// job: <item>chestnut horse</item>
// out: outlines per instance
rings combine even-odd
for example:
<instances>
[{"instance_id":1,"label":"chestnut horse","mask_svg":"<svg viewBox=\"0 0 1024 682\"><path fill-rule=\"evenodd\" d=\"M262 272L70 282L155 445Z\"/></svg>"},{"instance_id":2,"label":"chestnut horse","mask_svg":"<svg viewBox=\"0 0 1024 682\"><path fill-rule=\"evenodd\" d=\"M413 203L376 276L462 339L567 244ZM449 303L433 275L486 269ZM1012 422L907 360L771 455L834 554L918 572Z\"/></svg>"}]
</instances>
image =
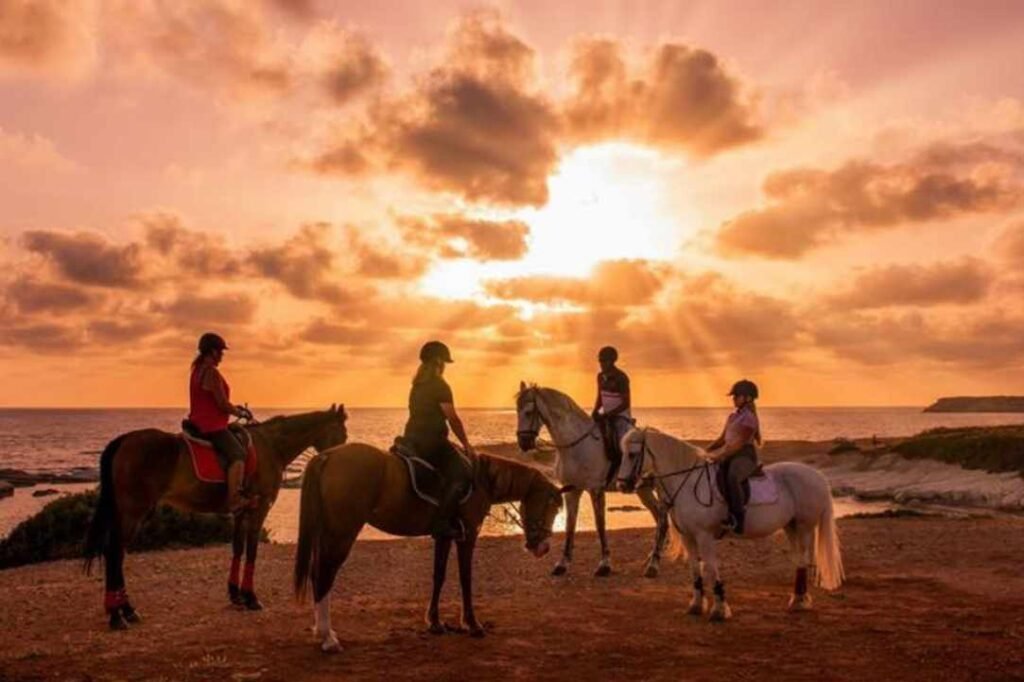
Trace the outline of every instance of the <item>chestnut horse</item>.
<instances>
[{"instance_id":1,"label":"chestnut horse","mask_svg":"<svg viewBox=\"0 0 1024 682\"><path fill-rule=\"evenodd\" d=\"M367 523L389 534L404 536L427 536L435 508L414 495L406 465L399 457L365 444L355 443L334 448L311 459L305 471L301 497L300 525L294 576L295 595L301 599L311 582L314 596L315 632L320 639L322 652L337 652L341 648L330 621L330 593L337 572L344 563L362 527ZM460 506L459 515L466 530L464 539L456 541L462 598L463 627L474 637L484 636L484 629L475 617L472 601L472 560L477 536L490 507L496 503L520 501L527 549L539 558L548 552L552 526L562 502L560 490L538 471L526 465L481 453L475 460L472 495ZM439 601L452 540L435 540L433 590L426 618L431 633L442 634L446 631L439 618Z\"/></svg>"},{"instance_id":2,"label":"chestnut horse","mask_svg":"<svg viewBox=\"0 0 1024 682\"><path fill-rule=\"evenodd\" d=\"M122 434L109 443L101 454L99 499L85 542L85 569L88 573L94 559L102 555L105 565L105 605L111 629L125 629L128 623L140 622L139 615L127 597L123 572L124 551L144 517L161 501L185 511L228 514L227 491L225 483L205 483L196 478L188 449L180 435L153 429L145 429ZM281 487L283 472L290 463L311 446L318 451L346 442L346 414L343 406L333 406L327 410L273 418L263 423L246 426L257 452L257 469L248 485L253 501L252 506L234 517L233 556L228 585L231 602L252 610L263 608L253 589L253 576L259 539L265 518ZM247 554L244 577L240 585L238 578L243 545Z\"/></svg>"}]
</instances>

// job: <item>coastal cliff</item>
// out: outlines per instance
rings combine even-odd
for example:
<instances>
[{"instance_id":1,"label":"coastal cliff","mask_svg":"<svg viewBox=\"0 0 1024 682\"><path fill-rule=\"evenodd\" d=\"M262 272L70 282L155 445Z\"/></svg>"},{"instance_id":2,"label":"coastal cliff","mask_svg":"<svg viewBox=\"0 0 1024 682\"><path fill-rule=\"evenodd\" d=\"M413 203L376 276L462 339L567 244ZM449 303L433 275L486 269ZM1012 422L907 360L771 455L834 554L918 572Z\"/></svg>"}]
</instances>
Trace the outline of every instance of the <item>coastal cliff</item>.
<instances>
[{"instance_id":1,"label":"coastal cliff","mask_svg":"<svg viewBox=\"0 0 1024 682\"><path fill-rule=\"evenodd\" d=\"M970 397L960 396L962 397L947 397L941 398L931 405L924 409L924 412L999 412L1003 413L1016 412L1024 412L1024 396L992 396Z\"/></svg>"}]
</instances>

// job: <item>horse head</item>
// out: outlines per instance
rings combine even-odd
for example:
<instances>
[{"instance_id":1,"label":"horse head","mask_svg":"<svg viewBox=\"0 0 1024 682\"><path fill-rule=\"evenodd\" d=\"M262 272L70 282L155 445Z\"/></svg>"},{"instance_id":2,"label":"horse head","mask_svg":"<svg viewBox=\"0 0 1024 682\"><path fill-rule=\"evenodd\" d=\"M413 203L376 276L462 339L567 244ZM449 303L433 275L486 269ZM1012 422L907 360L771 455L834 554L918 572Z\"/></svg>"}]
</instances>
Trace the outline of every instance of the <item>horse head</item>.
<instances>
[{"instance_id":1,"label":"horse head","mask_svg":"<svg viewBox=\"0 0 1024 682\"><path fill-rule=\"evenodd\" d=\"M535 448L537 439L542 423L539 400L539 388L535 385L528 385L521 381L516 400L517 420L517 442L521 451L526 452Z\"/></svg>"},{"instance_id":2,"label":"horse head","mask_svg":"<svg viewBox=\"0 0 1024 682\"><path fill-rule=\"evenodd\" d=\"M523 528L526 540L525 548L538 558L543 557L550 549L549 537L551 537L554 521L562 505L562 491L541 474L537 473L521 503Z\"/></svg>"},{"instance_id":3,"label":"horse head","mask_svg":"<svg viewBox=\"0 0 1024 682\"><path fill-rule=\"evenodd\" d=\"M325 418L322 428L313 440L312 446L318 453L328 449L346 443L348 434L346 424L348 416L343 404L333 404L324 414Z\"/></svg>"},{"instance_id":4,"label":"horse head","mask_svg":"<svg viewBox=\"0 0 1024 682\"><path fill-rule=\"evenodd\" d=\"M635 491L638 481L647 473L645 469L649 464L647 437L646 429L632 429L623 438L621 443L622 455L622 460L617 473L617 487L623 492L631 493Z\"/></svg>"}]
</instances>

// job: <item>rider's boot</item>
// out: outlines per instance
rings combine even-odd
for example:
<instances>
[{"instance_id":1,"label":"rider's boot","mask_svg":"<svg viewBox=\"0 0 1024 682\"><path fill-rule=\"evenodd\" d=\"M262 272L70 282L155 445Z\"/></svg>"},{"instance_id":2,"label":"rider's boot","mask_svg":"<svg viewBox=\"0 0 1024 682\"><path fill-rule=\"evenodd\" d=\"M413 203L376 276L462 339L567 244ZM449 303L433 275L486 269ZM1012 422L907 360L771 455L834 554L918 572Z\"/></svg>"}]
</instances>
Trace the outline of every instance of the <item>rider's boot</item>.
<instances>
[{"instance_id":1,"label":"rider's boot","mask_svg":"<svg viewBox=\"0 0 1024 682\"><path fill-rule=\"evenodd\" d=\"M433 537L439 539L450 539L458 541L465 538L465 527L457 516L459 503L465 491L461 484L450 484L446 486L431 524L430 532Z\"/></svg>"}]
</instances>

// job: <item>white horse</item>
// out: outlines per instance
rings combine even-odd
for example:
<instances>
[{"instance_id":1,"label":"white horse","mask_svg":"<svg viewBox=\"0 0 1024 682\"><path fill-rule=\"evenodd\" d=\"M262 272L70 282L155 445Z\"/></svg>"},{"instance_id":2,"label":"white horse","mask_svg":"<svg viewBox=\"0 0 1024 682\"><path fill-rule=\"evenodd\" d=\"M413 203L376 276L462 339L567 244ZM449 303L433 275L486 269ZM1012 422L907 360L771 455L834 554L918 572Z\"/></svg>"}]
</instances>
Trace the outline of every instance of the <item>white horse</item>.
<instances>
[{"instance_id":1,"label":"white horse","mask_svg":"<svg viewBox=\"0 0 1024 682\"><path fill-rule=\"evenodd\" d=\"M689 561L693 579L693 596L687 613L701 616L704 606L704 584L713 580L713 601L708 614L710 620L721 621L731 616L719 570L715 542L727 513L726 505L717 490L715 479L716 468L703 450L691 444L652 429L633 429L622 438L623 461L619 471L619 486L628 491L644 478L653 479L673 521L673 545L678 551L678 540ZM797 565L794 591L789 604L790 610L810 609L811 598L807 591L807 567L816 564L818 582L824 589L833 590L841 585L844 574L830 488L826 478L814 468L797 462L784 462L764 466L769 492L756 504L748 505L742 538L761 538L784 528ZM777 490L770 489L773 482Z\"/></svg>"},{"instance_id":2,"label":"white horse","mask_svg":"<svg viewBox=\"0 0 1024 682\"><path fill-rule=\"evenodd\" d=\"M612 572L605 525L605 491L608 481L610 464L598 426L570 397L554 389L527 385L521 382L517 400L518 427L517 438L521 451L534 450L541 426L547 426L557 453L554 473L556 478L566 489L566 535L563 554L552 573L557 576L566 574L572 561L575 530L580 500L584 491L589 493L593 506L596 529L601 543L601 559L594 575L604 577ZM652 578L657 576L668 530L667 510L656 497L652 486L640 486L635 492L657 523L654 546L644 565L644 576Z\"/></svg>"}]
</instances>

